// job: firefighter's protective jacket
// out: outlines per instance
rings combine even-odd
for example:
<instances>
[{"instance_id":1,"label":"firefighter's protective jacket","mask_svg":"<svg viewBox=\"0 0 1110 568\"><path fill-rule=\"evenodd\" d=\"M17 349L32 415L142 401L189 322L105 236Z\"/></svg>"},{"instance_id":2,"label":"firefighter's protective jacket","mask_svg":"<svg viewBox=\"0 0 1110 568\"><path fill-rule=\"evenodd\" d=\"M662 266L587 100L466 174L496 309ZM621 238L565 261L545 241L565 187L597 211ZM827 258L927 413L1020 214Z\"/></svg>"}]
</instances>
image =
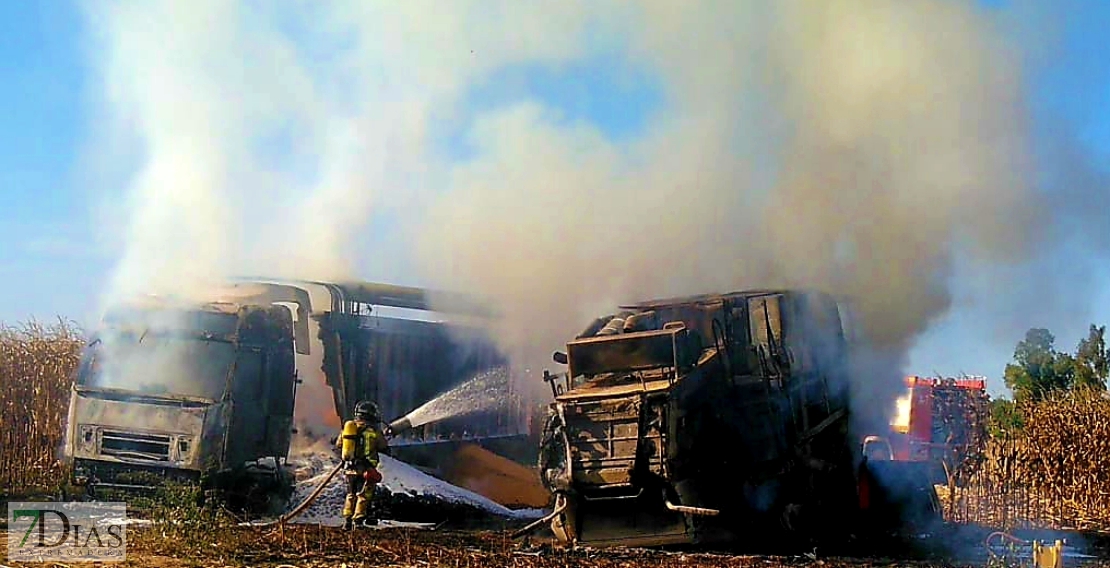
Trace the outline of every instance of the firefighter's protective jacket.
<instances>
[{"instance_id":1,"label":"firefighter's protective jacket","mask_svg":"<svg viewBox=\"0 0 1110 568\"><path fill-rule=\"evenodd\" d=\"M336 446L341 451L344 461L365 461L373 468L377 468L379 463L379 453L388 449L388 444L385 435L374 425L356 419L347 421L336 442Z\"/></svg>"}]
</instances>

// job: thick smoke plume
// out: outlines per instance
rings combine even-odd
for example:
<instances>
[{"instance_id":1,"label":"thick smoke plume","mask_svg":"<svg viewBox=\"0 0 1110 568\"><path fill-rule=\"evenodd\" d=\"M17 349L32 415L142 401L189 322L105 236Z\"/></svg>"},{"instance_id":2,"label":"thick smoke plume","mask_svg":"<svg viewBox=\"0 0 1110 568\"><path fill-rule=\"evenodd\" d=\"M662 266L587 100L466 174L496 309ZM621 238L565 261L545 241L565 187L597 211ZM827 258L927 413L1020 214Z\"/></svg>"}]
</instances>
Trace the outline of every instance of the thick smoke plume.
<instances>
[{"instance_id":1,"label":"thick smoke plume","mask_svg":"<svg viewBox=\"0 0 1110 568\"><path fill-rule=\"evenodd\" d=\"M852 299L864 337L876 351L875 362L861 369L875 396L886 402L900 385L901 362L914 337L947 308L954 256L959 250L986 262L1020 260L1029 236L1024 222L1037 202L1024 170L1028 159L1019 69L983 13L949 3L782 3L779 8L703 6L675 11L654 6L636 14L629 25L631 49L640 63L660 70L669 105L653 123L646 141L617 145L588 124L561 125L560 116L527 103L479 120L472 133L480 157L452 169L451 190L436 206L428 228L437 269L474 289L499 295L509 313L510 336L521 350L557 345L609 303L645 297L770 286L816 287Z\"/></svg>"},{"instance_id":2,"label":"thick smoke plume","mask_svg":"<svg viewBox=\"0 0 1110 568\"><path fill-rule=\"evenodd\" d=\"M1027 221L1040 204L1032 179L1022 59L997 12L940 0L908 3L835 0L827 2L563 2L538 9L516 2L387 3L343 2L279 13L220 2L91 3L88 14L103 48L97 56L110 132L137 164L127 194L130 214L115 291L173 287L230 273L263 273L319 279L353 275L376 280L401 280L482 294L495 300L503 315L497 334L519 366L537 368L586 322L623 300L759 286L805 286L851 298L876 362L860 370L878 407L891 407L906 352L917 335L949 307L956 266L993 267L1023 262L1041 238ZM591 120L569 118L536 97L522 96L501 104L473 104L507 69L556 68L615 56L634 72L651 76L660 101L634 136L615 136ZM458 137L468 149L463 157L444 147Z\"/></svg>"}]
</instances>

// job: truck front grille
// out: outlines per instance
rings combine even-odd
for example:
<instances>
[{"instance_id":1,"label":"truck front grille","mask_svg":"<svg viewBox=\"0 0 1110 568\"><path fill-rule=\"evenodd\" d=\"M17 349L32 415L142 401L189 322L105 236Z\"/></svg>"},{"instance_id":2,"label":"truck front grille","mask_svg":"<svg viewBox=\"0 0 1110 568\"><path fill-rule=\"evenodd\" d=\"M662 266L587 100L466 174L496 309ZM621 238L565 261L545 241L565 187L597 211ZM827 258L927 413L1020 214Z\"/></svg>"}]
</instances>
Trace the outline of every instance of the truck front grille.
<instances>
[{"instance_id":1,"label":"truck front grille","mask_svg":"<svg viewBox=\"0 0 1110 568\"><path fill-rule=\"evenodd\" d=\"M198 471L179 469L162 466L135 464L125 464L95 460L77 459L75 463L74 473L86 477L90 484L103 486L125 488L154 488L163 484L168 481L180 483L198 483L200 475Z\"/></svg>"},{"instance_id":2,"label":"truck front grille","mask_svg":"<svg viewBox=\"0 0 1110 568\"><path fill-rule=\"evenodd\" d=\"M170 436L111 430L104 430L102 433L100 454L124 458L136 458L157 461L168 461L170 456Z\"/></svg>"}]
</instances>

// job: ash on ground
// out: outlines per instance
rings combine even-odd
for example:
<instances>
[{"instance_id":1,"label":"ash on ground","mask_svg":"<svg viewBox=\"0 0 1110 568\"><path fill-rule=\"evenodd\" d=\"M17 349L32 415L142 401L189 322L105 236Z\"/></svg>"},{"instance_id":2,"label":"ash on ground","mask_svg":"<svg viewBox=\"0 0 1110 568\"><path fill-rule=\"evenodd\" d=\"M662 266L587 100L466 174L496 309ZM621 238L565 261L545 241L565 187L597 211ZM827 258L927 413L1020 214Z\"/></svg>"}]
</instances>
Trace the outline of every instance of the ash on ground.
<instances>
[{"instance_id":1,"label":"ash on ground","mask_svg":"<svg viewBox=\"0 0 1110 568\"><path fill-rule=\"evenodd\" d=\"M383 480L378 485L372 504L374 512L379 519L389 520L381 526L416 526L448 523L454 526L481 525L490 526L540 517L545 511L535 509L515 510L503 506L483 496L434 477L389 456L381 455L379 467ZM288 462L295 470L296 485L288 506L289 511L305 500L340 462L328 444L323 442L300 448L291 454ZM341 513L346 495L346 482L341 472L333 477L321 494L307 509L291 522L332 526L343 525Z\"/></svg>"}]
</instances>

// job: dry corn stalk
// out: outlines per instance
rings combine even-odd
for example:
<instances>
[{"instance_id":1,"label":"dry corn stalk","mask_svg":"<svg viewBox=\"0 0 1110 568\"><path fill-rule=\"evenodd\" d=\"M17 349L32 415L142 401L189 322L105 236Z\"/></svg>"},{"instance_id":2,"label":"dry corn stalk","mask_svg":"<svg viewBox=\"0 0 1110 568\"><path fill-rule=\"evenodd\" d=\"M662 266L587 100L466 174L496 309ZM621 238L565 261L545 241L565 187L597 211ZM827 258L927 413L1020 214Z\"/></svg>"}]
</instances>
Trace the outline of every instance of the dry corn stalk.
<instances>
[{"instance_id":1,"label":"dry corn stalk","mask_svg":"<svg viewBox=\"0 0 1110 568\"><path fill-rule=\"evenodd\" d=\"M65 473L58 459L59 450L62 443L70 387L83 342L82 334L76 326L62 319L52 325L45 325L34 321L13 327L0 324L0 417L0 488L15 495L55 488L64 479Z\"/></svg>"},{"instance_id":2,"label":"dry corn stalk","mask_svg":"<svg viewBox=\"0 0 1110 568\"><path fill-rule=\"evenodd\" d=\"M1024 426L1014 439L994 439L989 442L979 469L966 486L952 495L943 495L951 507L952 520L975 522L1004 528L1029 527L1072 528L1088 530L1110 530L1110 398L1100 391L1082 390L1054 395L1043 401L1022 403L1019 407Z\"/></svg>"}]
</instances>

